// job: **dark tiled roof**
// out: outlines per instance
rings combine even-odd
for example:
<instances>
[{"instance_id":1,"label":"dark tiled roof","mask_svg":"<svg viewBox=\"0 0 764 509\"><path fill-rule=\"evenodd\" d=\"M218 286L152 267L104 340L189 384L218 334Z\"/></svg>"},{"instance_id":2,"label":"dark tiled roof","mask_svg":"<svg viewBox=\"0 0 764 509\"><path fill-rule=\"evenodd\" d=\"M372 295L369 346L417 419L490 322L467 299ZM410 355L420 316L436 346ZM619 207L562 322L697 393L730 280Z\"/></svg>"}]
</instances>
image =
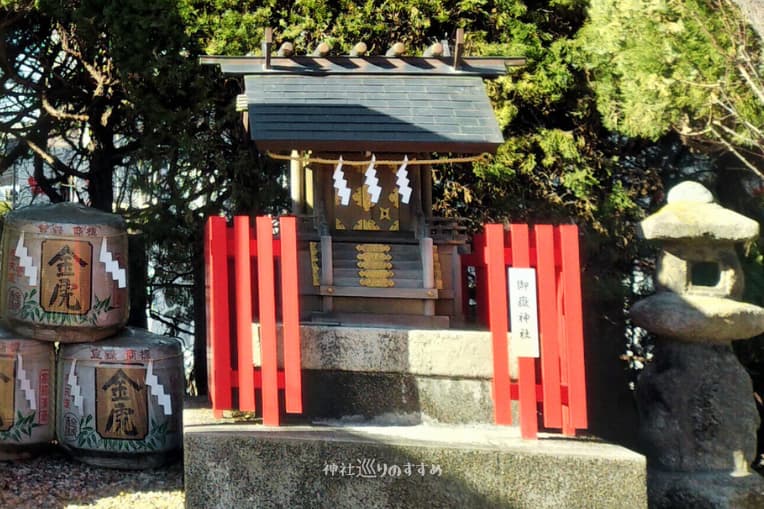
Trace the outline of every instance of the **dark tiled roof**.
<instances>
[{"instance_id":1,"label":"dark tiled roof","mask_svg":"<svg viewBox=\"0 0 764 509\"><path fill-rule=\"evenodd\" d=\"M332 75L327 76L285 75L257 75L245 77L246 94L240 98L240 105L248 109L251 137L261 150L313 149L317 151L430 152L480 153L486 151L494 152L503 141L481 77Z\"/></svg>"}]
</instances>

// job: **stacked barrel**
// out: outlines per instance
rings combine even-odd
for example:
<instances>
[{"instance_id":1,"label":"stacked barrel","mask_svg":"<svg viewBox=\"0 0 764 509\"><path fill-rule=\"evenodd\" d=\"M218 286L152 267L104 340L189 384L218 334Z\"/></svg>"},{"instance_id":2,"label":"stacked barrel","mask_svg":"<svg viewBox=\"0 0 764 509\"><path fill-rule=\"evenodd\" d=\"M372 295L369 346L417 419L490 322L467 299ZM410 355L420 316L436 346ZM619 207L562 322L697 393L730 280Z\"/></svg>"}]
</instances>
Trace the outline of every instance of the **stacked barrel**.
<instances>
[{"instance_id":1,"label":"stacked barrel","mask_svg":"<svg viewBox=\"0 0 764 509\"><path fill-rule=\"evenodd\" d=\"M2 239L2 279L0 283L0 312L9 331L0 330L0 453L8 457L25 455L30 449L51 442L54 432L59 444L78 460L95 465L119 468L153 468L174 460L180 451L183 386L182 350L179 341L139 329L125 328L129 314L128 265L128 240L123 218L73 203L29 207L10 212L5 217Z\"/></svg>"}]
</instances>

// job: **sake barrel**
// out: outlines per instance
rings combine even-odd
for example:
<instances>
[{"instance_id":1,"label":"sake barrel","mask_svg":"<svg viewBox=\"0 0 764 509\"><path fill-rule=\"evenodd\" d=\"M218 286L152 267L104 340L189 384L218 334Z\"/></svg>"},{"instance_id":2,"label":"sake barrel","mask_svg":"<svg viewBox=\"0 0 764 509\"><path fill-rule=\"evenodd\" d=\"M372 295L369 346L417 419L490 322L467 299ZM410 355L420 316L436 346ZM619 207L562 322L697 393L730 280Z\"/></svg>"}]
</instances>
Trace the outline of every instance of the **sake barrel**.
<instances>
[{"instance_id":1,"label":"sake barrel","mask_svg":"<svg viewBox=\"0 0 764 509\"><path fill-rule=\"evenodd\" d=\"M42 340L66 342L81 342L94 341L112 335L124 326L129 316L129 301L127 267L127 254L128 244L124 220L119 216L71 203L27 207L10 212L5 217L2 241L2 278L0 282L0 311L10 328L20 334Z\"/></svg>"},{"instance_id":2,"label":"sake barrel","mask_svg":"<svg viewBox=\"0 0 764 509\"><path fill-rule=\"evenodd\" d=\"M63 344L59 351L57 378L58 401L57 436L60 445L76 459L89 464L111 468L141 469L157 467L172 461L179 456L182 440L182 405L184 382L181 345L178 340L152 334L145 330L128 328L113 338L89 344Z\"/></svg>"},{"instance_id":3,"label":"sake barrel","mask_svg":"<svg viewBox=\"0 0 764 509\"><path fill-rule=\"evenodd\" d=\"M18 459L28 457L37 449L47 446L54 438L55 409L54 376L55 361L54 344L20 337L0 327L0 460Z\"/></svg>"}]
</instances>

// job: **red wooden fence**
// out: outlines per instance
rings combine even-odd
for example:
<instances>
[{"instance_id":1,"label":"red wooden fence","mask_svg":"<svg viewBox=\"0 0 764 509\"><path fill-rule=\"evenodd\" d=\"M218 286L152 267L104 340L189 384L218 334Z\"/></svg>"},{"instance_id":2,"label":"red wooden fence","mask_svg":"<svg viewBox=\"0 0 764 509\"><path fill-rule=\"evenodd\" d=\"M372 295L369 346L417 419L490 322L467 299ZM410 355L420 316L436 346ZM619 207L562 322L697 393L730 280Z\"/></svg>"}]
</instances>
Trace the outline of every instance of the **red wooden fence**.
<instances>
[{"instance_id":1,"label":"red wooden fence","mask_svg":"<svg viewBox=\"0 0 764 509\"><path fill-rule=\"evenodd\" d=\"M296 225L295 217L279 217L280 239L273 239L271 217L257 217L255 230L251 229L249 216L236 216L230 228L223 217L210 217L205 227L205 254L206 276L208 380L210 397L215 415L220 418L224 410L256 411L255 392L260 389L262 396L262 416L265 425L279 425L279 389L284 389L286 413L302 413ZM261 368L254 367L252 327L254 321L260 321ZM282 314L283 370L278 367L277 309ZM238 394L238 405L234 406L234 388ZM280 276L279 293L276 278L278 272ZM253 258L257 265L253 271Z\"/></svg>"},{"instance_id":2,"label":"red wooden fence","mask_svg":"<svg viewBox=\"0 0 764 509\"><path fill-rule=\"evenodd\" d=\"M540 408L543 428L561 430L567 436L587 427L587 418L579 260L578 231L574 225L557 226L512 224L507 233L501 225L486 225L484 234L473 238L474 253L462 257L462 265L475 267L478 317L489 325L493 337L494 376L493 381L494 415L496 424L511 424L511 400L519 401L520 425L523 438L534 438L538 433ZM207 285L207 333L209 388L213 410L219 418L224 410L256 411L255 392L261 390L263 422L267 425L279 425L279 390L284 389L285 412L302 413L296 222L294 217L280 217L280 239L273 239L271 217L258 217L253 230L248 217L235 217L231 228L222 217L210 217L205 230L205 254ZM507 266L536 268L541 358L518 358L518 375L516 381L510 378L509 364ZM253 365L252 325L255 320L260 324L261 368ZM277 311L282 314L283 370L278 367Z\"/></svg>"},{"instance_id":3,"label":"red wooden fence","mask_svg":"<svg viewBox=\"0 0 764 509\"><path fill-rule=\"evenodd\" d=\"M576 225L536 225L532 230L526 224L512 224L507 232L502 225L486 225L484 235L476 235L473 240L473 253L462 257L462 267L474 266L476 275L476 294L478 318L489 325L492 334L494 371L493 385L494 415L496 424L511 424L511 400L518 400L521 432L524 438L536 438L539 426L538 409L542 410L544 428L559 429L566 435L574 435L576 430L587 428L587 409L585 381L578 233ZM507 270L508 266L520 268L533 267L536 271L540 359L522 357L518 358L518 379L511 381L509 367Z\"/></svg>"}]
</instances>

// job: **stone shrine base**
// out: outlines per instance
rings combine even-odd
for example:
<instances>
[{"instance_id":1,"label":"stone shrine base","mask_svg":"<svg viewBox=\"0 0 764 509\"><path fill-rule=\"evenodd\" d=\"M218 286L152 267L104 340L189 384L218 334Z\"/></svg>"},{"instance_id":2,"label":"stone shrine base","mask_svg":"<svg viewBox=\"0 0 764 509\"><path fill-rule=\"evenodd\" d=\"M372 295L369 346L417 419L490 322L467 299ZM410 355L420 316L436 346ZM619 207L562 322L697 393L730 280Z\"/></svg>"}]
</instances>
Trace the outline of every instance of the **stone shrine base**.
<instances>
[{"instance_id":1,"label":"stone shrine base","mask_svg":"<svg viewBox=\"0 0 764 509\"><path fill-rule=\"evenodd\" d=\"M277 427L213 419L211 410L187 408L184 414L185 487L187 508L312 508L317 507L362 508L477 508L500 507L537 509L594 508L647 508L646 458L625 448L587 439L572 439L541 433L538 441L521 440L518 428L494 426L491 393L492 359L491 336L487 331L420 330L385 327L336 327L315 325L301 325L304 406L302 416L284 416L285 426ZM253 351L260 352L256 326ZM511 372L517 363L510 359Z\"/></svg>"},{"instance_id":2,"label":"stone shrine base","mask_svg":"<svg viewBox=\"0 0 764 509\"><path fill-rule=\"evenodd\" d=\"M594 441L543 435L536 441L521 440L517 428L486 425L423 424L408 426L321 425L270 428L255 424L225 423L209 424L211 411L186 410L184 436L186 508L258 508L281 507L297 508L330 507L363 508L423 507L442 508L463 507L476 508L501 507L524 508L647 508L645 457L624 448Z\"/></svg>"}]
</instances>

